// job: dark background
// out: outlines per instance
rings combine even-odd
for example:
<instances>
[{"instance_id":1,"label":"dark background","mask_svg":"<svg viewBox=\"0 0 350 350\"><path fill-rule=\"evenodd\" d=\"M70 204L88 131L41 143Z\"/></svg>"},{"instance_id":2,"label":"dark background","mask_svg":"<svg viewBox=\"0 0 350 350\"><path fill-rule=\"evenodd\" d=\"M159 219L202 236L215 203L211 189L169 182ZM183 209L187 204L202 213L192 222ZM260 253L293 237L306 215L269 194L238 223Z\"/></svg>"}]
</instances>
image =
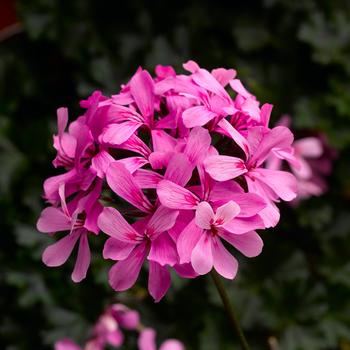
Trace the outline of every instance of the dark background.
<instances>
[{"instance_id":1,"label":"dark background","mask_svg":"<svg viewBox=\"0 0 350 350\"><path fill-rule=\"evenodd\" d=\"M192 58L205 68L224 67L237 69L240 78L261 101L274 104L273 119L277 120L283 113L291 114L296 135L305 133L305 129L325 133L338 154L332 175L328 179L329 191L326 195L305 201L297 208L283 206L281 222L276 229L263 231L265 249L259 258L242 260L238 277L232 282L226 283L252 348L277 350L350 349L350 205L350 1L276 0L254 1L98 1L22 0L15 3L21 32L3 39L0 44L0 347L7 350L34 349L50 349L55 340L67 336L77 341L84 341L91 325L107 304L113 301L124 302L140 311L145 324L156 327L160 341L168 337L177 337L185 343L188 350L226 350L236 348L222 306L208 276L191 281L176 279L166 298L155 305L146 292L146 274L142 275L137 286L127 293L115 294L108 285L106 277L110 262L103 261L100 253L104 238L100 237L93 242L94 258L86 280L76 285L70 279L72 259L61 268L51 269L42 264L40 258L43 248L51 239L36 231L35 222L45 202L41 199L42 183L46 177L55 173L50 162L54 157L51 134L56 131L56 107L69 106L71 119L82 113L77 102L99 88L106 94L115 93L140 65L151 70L158 63L174 65L179 72L183 62ZM124 349L133 349L134 335Z\"/></svg>"}]
</instances>

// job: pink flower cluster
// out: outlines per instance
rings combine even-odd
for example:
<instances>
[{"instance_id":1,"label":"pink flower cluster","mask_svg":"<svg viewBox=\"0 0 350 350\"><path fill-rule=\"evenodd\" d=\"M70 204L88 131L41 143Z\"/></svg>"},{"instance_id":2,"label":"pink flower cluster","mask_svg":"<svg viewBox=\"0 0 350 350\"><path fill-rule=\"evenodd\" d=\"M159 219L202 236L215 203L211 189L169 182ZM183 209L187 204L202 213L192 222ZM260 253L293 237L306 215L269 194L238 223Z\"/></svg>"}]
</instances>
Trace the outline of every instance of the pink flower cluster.
<instances>
[{"instance_id":1,"label":"pink flower cluster","mask_svg":"<svg viewBox=\"0 0 350 350\"><path fill-rule=\"evenodd\" d=\"M272 105L260 103L241 83L233 69L218 68L209 72L191 60L183 65L188 74L177 75L171 66L156 66L154 79L147 71L140 68L118 94L106 97L97 91L80 104L86 112L68 126L68 113L66 107L58 110L58 133L54 137L54 144L57 154L53 164L66 170L63 174L47 179L44 184L44 196L51 206L43 210L37 224L38 231L49 233L67 231L65 235L43 252L43 262L49 266L60 266L67 260L79 240L79 248L72 279L77 282L85 278L90 262L89 238L98 234L100 230L108 236L103 252L104 258L117 261L109 272L109 284L117 291L125 291L134 285L143 264L147 260L149 273L148 290L157 302L165 295L171 283L170 268L183 278L192 278L209 273L213 268L225 278L232 279L236 276L238 264L232 253L232 247L248 257L260 255L263 243L256 230L276 226L280 217L276 202L293 200L297 193L297 181L290 172L266 168L266 160L272 156L298 166L293 147L293 135L287 127L281 126L270 128L269 122Z\"/></svg>"},{"instance_id":2,"label":"pink flower cluster","mask_svg":"<svg viewBox=\"0 0 350 350\"><path fill-rule=\"evenodd\" d=\"M140 322L140 317L138 311L132 310L121 304L115 304L108 307L104 313L99 318L93 328L90 339L86 343L83 348L70 339L66 338L60 340L55 343L55 350L104 350L108 346L114 348L118 348L122 346L124 342L124 335L122 330L133 331L139 332L138 343L138 350L157 350L156 341L156 333L154 329L150 328L145 328ZM183 344L179 341L175 339L169 339L161 344L159 350L185 350Z\"/></svg>"}]
</instances>

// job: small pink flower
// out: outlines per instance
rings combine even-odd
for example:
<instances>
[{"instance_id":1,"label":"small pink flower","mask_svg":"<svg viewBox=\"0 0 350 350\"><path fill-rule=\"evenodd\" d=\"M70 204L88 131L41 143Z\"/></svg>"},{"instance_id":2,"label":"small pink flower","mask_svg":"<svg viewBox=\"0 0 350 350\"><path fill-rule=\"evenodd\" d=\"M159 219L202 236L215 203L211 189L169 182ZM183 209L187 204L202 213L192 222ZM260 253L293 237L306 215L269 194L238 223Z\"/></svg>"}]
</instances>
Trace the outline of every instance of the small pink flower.
<instances>
[{"instance_id":1,"label":"small pink flower","mask_svg":"<svg viewBox=\"0 0 350 350\"><path fill-rule=\"evenodd\" d=\"M107 234L112 237L107 240L104 250L104 257L120 261L111 268L109 275L109 281L114 290L123 291L128 289L136 282L142 265L147 256L149 261L149 291L157 302L164 296L170 285L170 276L167 265L174 266L177 262L176 245L166 231L174 225L178 212L167 208L161 205L147 221L142 220L137 222L132 226L128 224L118 211L112 208L105 208L98 220L99 227Z\"/></svg>"},{"instance_id":2,"label":"small pink flower","mask_svg":"<svg viewBox=\"0 0 350 350\"><path fill-rule=\"evenodd\" d=\"M298 196L293 203L295 203L300 199L304 199L313 196L318 196L324 193L327 189L327 185L323 177L329 174L332 166L332 161L335 155L333 150L330 150L325 139L322 135L317 136L312 136L299 139L293 142L292 147L294 154L294 159L298 162L296 163L287 158L288 164L296 178L298 189ZM271 154L267 162L267 168L275 170L281 169L283 165L283 158L278 156L278 154ZM291 118L285 114L278 122L278 125L290 126L291 122Z\"/></svg>"},{"instance_id":3,"label":"small pink flower","mask_svg":"<svg viewBox=\"0 0 350 350\"><path fill-rule=\"evenodd\" d=\"M286 201L291 201L297 196L297 183L295 177L288 172L277 170L272 170L264 168L264 163L271 153L282 159L287 159L295 164L299 162L294 158L292 146L293 136L289 129L281 126L270 129L262 127L254 127L250 129L247 140L248 144L248 151L244 162L239 158L221 155L213 156L208 157L205 161L205 169L216 181L225 181L243 175L247 183L250 192L258 194L266 200L267 206L259 215L263 218L264 222L267 227L275 226L279 220L279 211L274 203L280 198Z\"/></svg>"},{"instance_id":4,"label":"small pink flower","mask_svg":"<svg viewBox=\"0 0 350 350\"><path fill-rule=\"evenodd\" d=\"M145 328L140 334L138 341L138 346L139 350L157 350L156 339L156 331L151 328ZM183 344L179 341L175 339L169 339L162 343L160 347L159 346L159 350L185 350L185 348Z\"/></svg>"},{"instance_id":5,"label":"small pink flower","mask_svg":"<svg viewBox=\"0 0 350 350\"><path fill-rule=\"evenodd\" d=\"M90 251L88 241L88 233L92 232L96 235L99 231L97 224L97 219L103 207L97 202L101 189L101 183L97 182L93 189L88 194L76 198L67 204L65 198L65 194L64 183L60 187L59 192L61 200L61 208L49 207L43 210L37 224L37 228L40 232L49 233L53 233L63 231L69 231L69 233L55 243L47 247L44 252L42 257L43 261L47 266L54 267L64 264L69 257L76 243L79 239L79 246L77 260L72 275L72 281L79 282L85 278L90 262Z\"/></svg>"},{"instance_id":6,"label":"small pink flower","mask_svg":"<svg viewBox=\"0 0 350 350\"><path fill-rule=\"evenodd\" d=\"M107 347L118 348L123 345L125 336L122 332L123 329L125 331L130 330L140 332L138 339L138 350L157 350L156 341L156 333L154 329L150 328L145 328L140 322L140 317L138 312L130 309L124 305L120 304L115 304L108 307L102 315L98 319L93 328L91 336L82 348L71 340L67 338L61 339L55 343L55 350L103 350ZM179 341L175 339L169 339L162 343L159 349L162 350L185 350L184 345Z\"/></svg>"}]
</instances>

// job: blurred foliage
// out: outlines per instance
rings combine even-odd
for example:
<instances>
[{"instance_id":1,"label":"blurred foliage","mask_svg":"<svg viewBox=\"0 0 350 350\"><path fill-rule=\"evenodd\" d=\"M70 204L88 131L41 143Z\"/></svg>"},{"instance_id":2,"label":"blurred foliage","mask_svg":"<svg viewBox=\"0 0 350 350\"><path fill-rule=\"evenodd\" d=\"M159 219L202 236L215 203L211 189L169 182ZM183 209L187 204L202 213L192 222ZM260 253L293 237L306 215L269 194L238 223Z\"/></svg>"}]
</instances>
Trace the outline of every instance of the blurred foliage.
<instances>
[{"instance_id":1,"label":"blurred foliage","mask_svg":"<svg viewBox=\"0 0 350 350\"><path fill-rule=\"evenodd\" d=\"M0 277L1 300L0 348L8 350L35 349L50 349L56 339L67 335L77 341L84 339L90 326L108 303L116 300L137 308L141 313L145 324L156 327L160 339L176 337L184 341L189 350L218 350L233 349L234 336L231 332L217 293L208 277L191 281L175 279L167 298L155 305L145 291L146 279L144 274L136 287L128 293L114 294L108 286L105 276L110 263L103 261L99 253L104 240L99 237L93 243L96 252L87 280L77 286L70 281L72 262L59 269L49 269L40 262L41 251L51 239L35 231L35 222L43 205L40 195L43 179L54 173L50 163L54 156L50 137L55 129L55 109L60 106L68 106L72 117L79 115L78 102L96 88L111 94L141 65L150 69L157 63L172 64L179 70L182 62L191 58L208 68L220 66L237 68L241 78L260 99L274 104L274 121L283 113L291 114L297 133L310 128L325 133L339 154L329 181L330 189L325 196L308 200L296 208L284 207L278 228L263 233L266 249L257 259L241 259L241 268L237 279L226 284L253 349L289 350L350 349L350 211L350 5L348 1L306 0L302 1L276 0L254 1L158 1L148 2L132 0L122 2L114 9L109 1L18 0L16 6L24 31L0 44L0 226L1 230Z\"/></svg>"}]
</instances>

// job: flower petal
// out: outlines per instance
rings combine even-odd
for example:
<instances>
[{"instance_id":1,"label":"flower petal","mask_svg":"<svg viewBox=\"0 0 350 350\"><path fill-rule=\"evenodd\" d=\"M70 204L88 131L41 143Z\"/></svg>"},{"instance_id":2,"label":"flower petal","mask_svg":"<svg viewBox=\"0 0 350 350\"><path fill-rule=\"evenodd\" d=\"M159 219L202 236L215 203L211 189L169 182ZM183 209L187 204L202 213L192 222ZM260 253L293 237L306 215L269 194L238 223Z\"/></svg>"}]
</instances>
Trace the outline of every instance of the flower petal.
<instances>
[{"instance_id":1,"label":"flower petal","mask_svg":"<svg viewBox=\"0 0 350 350\"><path fill-rule=\"evenodd\" d=\"M255 215L259 212L266 207L266 203L264 199L260 196L254 193L243 193L240 188L239 192L231 185L236 183L232 181L228 181L226 182L220 182L215 185L210 195L210 201L214 203L217 206L226 203L231 200L237 203L240 208L239 217L249 217Z\"/></svg>"},{"instance_id":2,"label":"flower petal","mask_svg":"<svg viewBox=\"0 0 350 350\"><path fill-rule=\"evenodd\" d=\"M272 227L276 226L279 221L280 217L279 210L272 200L275 195L265 184L261 182L254 180L250 179L249 176L246 176L246 180L248 185L249 192L255 193L264 198L266 203L266 207L261 210L258 214L262 219L266 228ZM272 192L272 194L270 193L268 192Z\"/></svg>"},{"instance_id":3,"label":"flower petal","mask_svg":"<svg viewBox=\"0 0 350 350\"><path fill-rule=\"evenodd\" d=\"M151 212L153 207L147 198L143 193L131 174L125 167L124 165L118 162L113 162L109 167L106 174L107 183L115 193L142 211L147 212Z\"/></svg>"},{"instance_id":4,"label":"flower petal","mask_svg":"<svg viewBox=\"0 0 350 350\"><path fill-rule=\"evenodd\" d=\"M247 157L248 157L250 150L249 144L245 137L240 134L226 119L222 119L218 124L219 127L224 130L226 134L232 138L236 143L244 152L246 156Z\"/></svg>"},{"instance_id":5,"label":"flower petal","mask_svg":"<svg viewBox=\"0 0 350 350\"><path fill-rule=\"evenodd\" d=\"M205 169L210 175L214 179L218 181L224 181L228 180L233 179L247 172L244 162L242 159L235 157L218 155L216 156L211 156L205 159L204 162Z\"/></svg>"},{"instance_id":6,"label":"flower petal","mask_svg":"<svg viewBox=\"0 0 350 350\"><path fill-rule=\"evenodd\" d=\"M180 260L180 264L186 263L190 262L191 258L192 251L198 242L203 233L202 229L196 225L195 220L192 220L183 230L180 234L177 241L177 249L179 256Z\"/></svg>"},{"instance_id":7,"label":"flower petal","mask_svg":"<svg viewBox=\"0 0 350 350\"><path fill-rule=\"evenodd\" d=\"M156 347L156 331L150 328L146 328L141 331L141 332L138 339L138 346L139 350L157 350Z\"/></svg>"},{"instance_id":8,"label":"flower petal","mask_svg":"<svg viewBox=\"0 0 350 350\"><path fill-rule=\"evenodd\" d=\"M251 231L257 229L264 229L265 227L263 220L261 219L259 215L254 215L256 216L248 217L236 217L232 220L228 222L223 225L224 229L237 235L247 233L245 232Z\"/></svg>"},{"instance_id":9,"label":"flower petal","mask_svg":"<svg viewBox=\"0 0 350 350\"><path fill-rule=\"evenodd\" d=\"M273 202L269 201L268 200L266 208L259 212L259 215L262 219L266 228L273 227L275 227L278 223L280 219L280 212L278 208Z\"/></svg>"},{"instance_id":10,"label":"flower petal","mask_svg":"<svg viewBox=\"0 0 350 350\"><path fill-rule=\"evenodd\" d=\"M209 234L204 232L193 250L191 256L191 262L194 269L198 274L202 275L206 274L211 271L214 262L213 258L212 247L212 240Z\"/></svg>"},{"instance_id":11,"label":"flower petal","mask_svg":"<svg viewBox=\"0 0 350 350\"><path fill-rule=\"evenodd\" d=\"M168 230L174 226L177 217L179 213L178 211L170 209L162 205L157 208L157 209L151 218L147 225L147 230L150 235L151 240L154 239L161 233Z\"/></svg>"},{"instance_id":12,"label":"flower petal","mask_svg":"<svg viewBox=\"0 0 350 350\"><path fill-rule=\"evenodd\" d=\"M110 145L119 145L127 141L135 132L142 124L138 122L132 121L127 121L117 124L111 124L106 127L100 137L100 140L104 143Z\"/></svg>"},{"instance_id":13,"label":"flower petal","mask_svg":"<svg viewBox=\"0 0 350 350\"><path fill-rule=\"evenodd\" d=\"M120 329L118 329L116 330L107 332L105 336L106 336L106 341L111 345L114 347L119 347L123 344L124 340L124 338L123 334ZM96 350L100 350L98 347ZM92 350L95 350L93 347ZM86 348L89 349L89 347Z\"/></svg>"},{"instance_id":14,"label":"flower petal","mask_svg":"<svg viewBox=\"0 0 350 350\"><path fill-rule=\"evenodd\" d=\"M87 232L80 234L80 237L78 253L78 254L73 272L71 277L73 281L77 283L84 279L86 277L87 271L89 267L91 259L91 255L87 236Z\"/></svg>"},{"instance_id":15,"label":"flower petal","mask_svg":"<svg viewBox=\"0 0 350 350\"><path fill-rule=\"evenodd\" d=\"M208 130L201 127L194 127L191 131L188 137L184 152L187 156L190 162L195 166L203 160L208 154L211 143L211 137Z\"/></svg>"},{"instance_id":16,"label":"flower petal","mask_svg":"<svg viewBox=\"0 0 350 350\"><path fill-rule=\"evenodd\" d=\"M252 94L247 91L239 79L234 79L229 82L230 84L230 85L234 91L245 98L249 98L253 96Z\"/></svg>"},{"instance_id":17,"label":"flower petal","mask_svg":"<svg viewBox=\"0 0 350 350\"><path fill-rule=\"evenodd\" d=\"M266 127L268 127L273 106L274 105L266 103L262 105L261 110L261 123Z\"/></svg>"},{"instance_id":18,"label":"flower petal","mask_svg":"<svg viewBox=\"0 0 350 350\"><path fill-rule=\"evenodd\" d=\"M311 158L317 158L321 156L323 152L323 149L321 140L316 137L307 137L298 140L294 142L293 147L296 149L297 153L304 157Z\"/></svg>"},{"instance_id":19,"label":"flower petal","mask_svg":"<svg viewBox=\"0 0 350 350\"><path fill-rule=\"evenodd\" d=\"M140 316L138 312L134 310L128 309L125 305L121 304L115 304L111 306L112 311L119 325L123 328L129 330L136 330L138 327L140 323Z\"/></svg>"},{"instance_id":20,"label":"flower petal","mask_svg":"<svg viewBox=\"0 0 350 350\"><path fill-rule=\"evenodd\" d=\"M214 76L204 69L198 69L194 74L193 72L192 78L198 85L215 94L225 99L229 99L228 93L226 91L223 87L214 77Z\"/></svg>"},{"instance_id":21,"label":"flower petal","mask_svg":"<svg viewBox=\"0 0 350 350\"><path fill-rule=\"evenodd\" d=\"M290 148L293 142L294 137L288 127L278 126L270 130L266 128L262 127L254 127L249 129L248 138L248 143L249 141L252 156L250 160L251 163L259 167L266 159L270 155L272 148L279 148L283 149Z\"/></svg>"},{"instance_id":22,"label":"flower petal","mask_svg":"<svg viewBox=\"0 0 350 350\"><path fill-rule=\"evenodd\" d=\"M164 176L165 179L173 182L181 186L185 186L192 176L192 172L193 168L187 156L183 153L174 154L170 159Z\"/></svg>"},{"instance_id":23,"label":"flower petal","mask_svg":"<svg viewBox=\"0 0 350 350\"><path fill-rule=\"evenodd\" d=\"M59 139L62 139L64 131L68 123L68 109L64 107L62 107L57 109L57 117L58 133Z\"/></svg>"},{"instance_id":24,"label":"flower petal","mask_svg":"<svg viewBox=\"0 0 350 350\"><path fill-rule=\"evenodd\" d=\"M123 242L117 239L110 237L105 243L103 250L103 258L106 259L119 260L123 260L127 258L132 250L134 249L135 245L136 244Z\"/></svg>"},{"instance_id":25,"label":"flower petal","mask_svg":"<svg viewBox=\"0 0 350 350\"><path fill-rule=\"evenodd\" d=\"M148 260L156 262L162 266L168 265L171 266L175 265L178 261L178 256L175 243L170 237L168 233L165 232L160 235L153 242L152 240L150 251L148 256Z\"/></svg>"},{"instance_id":26,"label":"flower petal","mask_svg":"<svg viewBox=\"0 0 350 350\"><path fill-rule=\"evenodd\" d=\"M207 108L203 106L194 106L196 107L191 107L185 110L182 115L183 120L184 124L187 128L190 128L198 126L202 126L209 122L211 120L218 116L217 115L217 114L211 111Z\"/></svg>"},{"instance_id":27,"label":"flower petal","mask_svg":"<svg viewBox=\"0 0 350 350\"><path fill-rule=\"evenodd\" d=\"M172 151L176 148L177 140L163 130L152 130L151 133L152 139L152 143L154 152L167 152Z\"/></svg>"},{"instance_id":28,"label":"flower petal","mask_svg":"<svg viewBox=\"0 0 350 350\"><path fill-rule=\"evenodd\" d=\"M126 259L118 262L110 269L109 274L109 282L112 288L117 291L124 291L132 287L135 283L137 279L143 263L147 253L147 248L146 244L140 244L134 249Z\"/></svg>"},{"instance_id":29,"label":"flower petal","mask_svg":"<svg viewBox=\"0 0 350 350\"><path fill-rule=\"evenodd\" d=\"M208 202L202 202L198 204L195 215L195 221L196 225L203 229L210 229L211 225L214 221L215 217L215 215L212 208Z\"/></svg>"},{"instance_id":30,"label":"flower petal","mask_svg":"<svg viewBox=\"0 0 350 350\"><path fill-rule=\"evenodd\" d=\"M199 65L194 61L192 60L190 60L186 62L182 65L184 69L192 73L194 73L200 69Z\"/></svg>"},{"instance_id":31,"label":"flower petal","mask_svg":"<svg viewBox=\"0 0 350 350\"><path fill-rule=\"evenodd\" d=\"M154 85L153 80L149 73L145 70L137 71L130 81L130 91L143 117L145 117L147 124L149 121L149 117L153 115L154 107Z\"/></svg>"},{"instance_id":32,"label":"flower petal","mask_svg":"<svg viewBox=\"0 0 350 350\"><path fill-rule=\"evenodd\" d=\"M160 181L163 180L163 176L153 171L144 169L137 169L133 175L136 182L138 186L142 189L148 189L152 188L155 189Z\"/></svg>"},{"instance_id":33,"label":"flower petal","mask_svg":"<svg viewBox=\"0 0 350 350\"><path fill-rule=\"evenodd\" d=\"M233 79L234 79L236 75L236 71L234 69L216 68L217 69L213 69L211 73L214 78L224 87Z\"/></svg>"},{"instance_id":34,"label":"flower petal","mask_svg":"<svg viewBox=\"0 0 350 350\"><path fill-rule=\"evenodd\" d=\"M111 162L115 161L113 157L106 151L105 150L101 150L98 154L93 157L91 163L92 168L96 171L97 176L103 179L105 175L106 171L109 166Z\"/></svg>"},{"instance_id":35,"label":"flower petal","mask_svg":"<svg viewBox=\"0 0 350 350\"><path fill-rule=\"evenodd\" d=\"M234 279L237 273L238 267L238 263L236 259L231 255L223 245L219 238L215 237L212 242L214 265L215 270L223 277L229 279Z\"/></svg>"},{"instance_id":36,"label":"flower petal","mask_svg":"<svg viewBox=\"0 0 350 350\"><path fill-rule=\"evenodd\" d=\"M260 168L253 171L252 174L255 179L261 181L274 191L280 198L286 201L290 201L297 197L297 182L295 177L291 173L284 171L273 170Z\"/></svg>"},{"instance_id":37,"label":"flower petal","mask_svg":"<svg viewBox=\"0 0 350 350\"><path fill-rule=\"evenodd\" d=\"M155 302L159 302L165 295L169 288L171 283L171 279L170 274L167 267L162 266L156 262L150 261L149 266L149 273L148 288L151 295L154 298Z\"/></svg>"},{"instance_id":38,"label":"flower petal","mask_svg":"<svg viewBox=\"0 0 350 350\"><path fill-rule=\"evenodd\" d=\"M136 171L143 166L148 163L148 160L142 157L126 157L128 158L120 159L119 158L118 162L124 165L128 172L129 171L132 175Z\"/></svg>"},{"instance_id":39,"label":"flower petal","mask_svg":"<svg viewBox=\"0 0 350 350\"><path fill-rule=\"evenodd\" d=\"M44 181L44 197L50 201L50 203L54 203L59 200L58 189L62 183L66 184L66 196L70 195L78 189L78 176L76 171L74 168L69 171L63 174L55 176L49 178ZM71 191L67 190L67 185L68 183Z\"/></svg>"},{"instance_id":40,"label":"flower petal","mask_svg":"<svg viewBox=\"0 0 350 350\"><path fill-rule=\"evenodd\" d=\"M62 238L55 243L47 247L44 251L42 256L42 260L45 265L52 267L60 266L66 262L70 255L78 239L79 239L80 233L76 230Z\"/></svg>"},{"instance_id":41,"label":"flower petal","mask_svg":"<svg viewBox=\"0 0 350 350\"><path fill-rule=\"evenodd\" d=\"M98 225L101 230L105 233L114 238L126 243L132 244L133 243L138 243L141 236L124 218L119 212L119 211L111 207L105 207L102 212L99 216L98 221Z\"/></svg>"},{"instance_id":42,"label":"flower petal","mask_svg":"<svg viewBox=\"0 0 350 350\"><path fill-rule=\"evenodd\" d=\"M229 202L217 208L215 217L216 221L220 220L220 223L224 224L231 221L234 218L240 213L240 208L238 204L233 201L229 201Z\"/></svg>"},{"instance_id":43,"label":"flower petal","mask_svg":"<svg viewBox=\"0 0 350 350\"><path fill-rule=\"evenodd\" d=\"M148 158L151 153L151 151L147 145L138 137L134 134L128 139L128 140L121 144L116 147L119 149L125 149L139 154L146 158Z\"/></svg>"},{"instance_id":44,"label":"flower petal","mask_svg":"<svg viewBox=\"0 0 350 350\"><path fill-rule=\"evenodd\" d=\"M71 219L66 216L60 209L53 207L48 207L42 211L37 223L37 227L38 231L46 233L50 233L54 232L70 230L71 228Z\"/></svg>"},{"instance_id":45,"label":"flower petal","mask_svg":"<svg viewBox=\"0 0 350 350\"><path fill-rule=\"evenodd\" d=\"M180 277L185 278L190 278L190 279L198 277L198 275L193 268L191 264L192 263L186 263L182 264L175 264L173 268Z\"/></svg>"},{"instance_id":46,"label":"flower petal","mask_svg":"<svg viewBox=\"0 0 350 350\"><path fill-rule=\"evenodd\" d=\"M199 201L198 197L188 190L178 185L171 181L163 180L158 183L157 189L157 193L159 197L160 202L165 206L169 208L176 209L185 209L183 210L195 209Z\"/></svg>"},{"instance_id":47,"label":"flower petal","mask_svg":"<svg viewBox=\"0 0 350 350\"><path fill-rule=\"evenodd\" d=\"M183 344L179 341L175 339L169 339L167 340L161 344L159 350L185 350L185 348Z\"/></svg>"},{"instance_id":48,"label":"flower petal","mask_svg":"<svg viewBox=\"0 0 350 350\"><path fill-rule=\"evenodd\" d=\"M257 256L261 253L263 246L263 242L259 235L254 231L249 232L241 235L237 235L227 232L223 232L220 236L224 239L231 244L243 254L248 257L253 257Z\"/></svg>"}]
</instances>

